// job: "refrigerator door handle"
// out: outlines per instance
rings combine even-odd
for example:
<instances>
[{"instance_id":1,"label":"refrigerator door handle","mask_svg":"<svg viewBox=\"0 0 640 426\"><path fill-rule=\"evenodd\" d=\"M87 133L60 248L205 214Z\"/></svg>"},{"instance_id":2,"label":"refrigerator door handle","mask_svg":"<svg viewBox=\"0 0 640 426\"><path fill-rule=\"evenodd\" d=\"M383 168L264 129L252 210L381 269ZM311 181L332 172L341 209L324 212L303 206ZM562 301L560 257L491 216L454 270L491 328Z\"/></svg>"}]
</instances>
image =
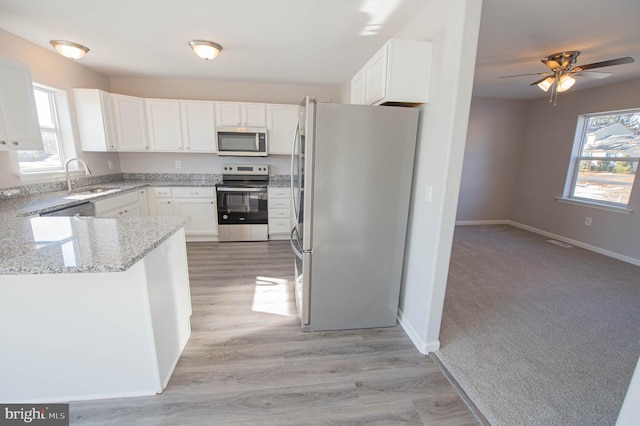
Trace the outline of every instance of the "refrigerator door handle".
<instances>
[{"instance_id":1,"label":"refrigerator door handle","mask_svg":"<svg viewBox=\"0 0 640 426\"><path fill-rule=\"evenodd\" d=\"M291 153L290 176L291 200L292 200L293 210L295 221L296 227L299 220L299 215L295 200L295 196L294 175L294 160L296 156L295 151L296 151L296 147L300 133L300 122L298 118L297 122L293 140Z\"/></svg>"},{"instance_id":2,"label":"refrigerator door handle","mask_svg":"<svg viewBox=\"0 0 640 426\"><path fill-rule=\"evenodd\" d=\"M294 241L294 233L297 234L297 231L295 227L294 227L291 232L290 239L290 244L293 251L297 258L301 260L303 259L303 251L296 246L296 241ZM299 247L299 237L296 235L295 239L297 240L297 244Z\"/></svg>"}]
</instances>

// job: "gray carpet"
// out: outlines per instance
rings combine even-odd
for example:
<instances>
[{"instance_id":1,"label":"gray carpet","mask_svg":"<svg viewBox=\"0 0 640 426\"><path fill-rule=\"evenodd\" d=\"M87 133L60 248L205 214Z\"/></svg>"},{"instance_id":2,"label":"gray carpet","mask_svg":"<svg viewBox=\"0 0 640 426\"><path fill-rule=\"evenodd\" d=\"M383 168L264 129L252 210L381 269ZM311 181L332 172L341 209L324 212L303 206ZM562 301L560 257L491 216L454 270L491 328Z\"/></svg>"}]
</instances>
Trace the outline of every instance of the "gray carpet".
<instances>
[{"instance_id":1,"label":"gray carpet","mask_svg":"<svg viewBox=\"0 0 640 426\"><path fill-rule=\"evenodd\" d=\"M440 338L442 349L435 354L459 383L489 422L494 425L614 425L640 353L640 267L575 247L565 248L547 242L548 238L506 225L489 226L460 226L456 228Z\"/></svg>"}]
</instances>

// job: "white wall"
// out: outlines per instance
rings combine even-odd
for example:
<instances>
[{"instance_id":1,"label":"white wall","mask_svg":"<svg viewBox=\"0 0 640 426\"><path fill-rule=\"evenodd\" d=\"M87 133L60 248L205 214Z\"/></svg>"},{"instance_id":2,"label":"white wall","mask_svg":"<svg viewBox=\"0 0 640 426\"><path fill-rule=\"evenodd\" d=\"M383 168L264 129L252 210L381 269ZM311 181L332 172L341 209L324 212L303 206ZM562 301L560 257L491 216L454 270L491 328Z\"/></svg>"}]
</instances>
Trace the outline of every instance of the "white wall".
<instances>
[{"instance_id":1,"label":"white wall","mask_svg":"<svg viewBox=\"0 0 640 426\"><path fill-rule=\"evenodd\" d=\"M439 349L439 335L459 189L471 96L481 10L481 2L476 0L433 0L398 34L398 38L433 41L434 45L430 102L422 107L414 176L411 207L400 305L401 324L421 352L425 353ZM425 198L430 187L432 196L429 203Z\"/></svg>"},{"instance_id":2,"label":"white wall","mask_svg":"<svg viewBox=\"0 0 640 426\"><path fill-rule=\"evenodd\" d=\"M640 107L640 80L633 80L591 89L570 91L560 94L555 107L549 104L547 99L530 100L524 130L523 148L511 219L524 225L569 238L640 262L640 185L635 184L628 207L636 212L629 214L624 214L558 202L555 198L562 195L570 161L576 126L579 114L635 108ZM592 227L585 226L586 216L592 217Z\"/></svg>"},{"instance_id":3,"label":"white wall","mask_svg":"<svg viewBox=\"0 0 640 426\"><path fill-rule=\"evenodd\" d=\"M464 158L462 177L456 221L485 221L510 219L514 197L523 143L523 134L527 108L527 101L504 100L481 98L472 98Z\"/></svg>"},{"instance_id":4,"label":"white wall","mask_svg":"<svg viewBox=\"0 0 640 426\"><path fill-rule=\"evenodd\" d=\"M135 96L153 98L229 101L293 104L298 105L306 95L316 98L327 98L337 102L340 96L339 87L322 86L279 85L193 79L175 78L134 78L110 77L111 92Z\"/></svg>"}]
</instances>

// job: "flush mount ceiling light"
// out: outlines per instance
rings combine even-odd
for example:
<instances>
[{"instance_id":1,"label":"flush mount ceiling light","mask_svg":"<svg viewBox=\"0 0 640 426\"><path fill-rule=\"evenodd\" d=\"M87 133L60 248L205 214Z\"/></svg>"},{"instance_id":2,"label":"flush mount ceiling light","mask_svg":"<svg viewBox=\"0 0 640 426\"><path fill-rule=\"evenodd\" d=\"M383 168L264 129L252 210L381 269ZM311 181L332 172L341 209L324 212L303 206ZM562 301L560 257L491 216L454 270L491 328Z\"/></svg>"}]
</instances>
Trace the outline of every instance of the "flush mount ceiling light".
<instances>
[{"instance_id":1,"label":"flush mount ceiling light","mask_svg":"<svg viewBox=\"0 0 640 426\"><path fill-rule=\"evenodd\" d=\"M67 41L61 40L51 40L50 42L53 47L62 55L70 59L79 59L86 55L87 52L89 52L89 48L85 46L75 43Z\"/></svg>"},{"instance_id":2,"label":"flush mount ceiling light","mask_svg":"<svg viewBox=\"0 0 640 426\"><path fill-rule=\"evenodd\" d=\"M191 40L188 44L199 57L205 60L210 60L218 56L223 49L221 45L207 40Z\"/></svg>"}]
</instances>

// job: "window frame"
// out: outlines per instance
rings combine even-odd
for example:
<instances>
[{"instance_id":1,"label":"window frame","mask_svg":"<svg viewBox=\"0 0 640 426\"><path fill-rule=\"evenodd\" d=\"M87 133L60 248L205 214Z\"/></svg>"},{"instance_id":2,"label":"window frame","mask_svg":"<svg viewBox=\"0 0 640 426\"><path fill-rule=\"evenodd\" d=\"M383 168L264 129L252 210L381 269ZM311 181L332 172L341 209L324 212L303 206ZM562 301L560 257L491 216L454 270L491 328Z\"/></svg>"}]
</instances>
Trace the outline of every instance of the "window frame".
<instances>
[{"instance_id":1,"label":"window frame","mask_svg":"<svg viewBox=\"0 0 640 426\"><path fill-rule=\"evenodd\" d=\"M50 93L50 102L53 102L55 113L55 120L57 125L58 149L60 157L60 167L27 171L21 169L18 157L17 152L12 153L15 163L15 171L21 182L30 183L46 182L52 179L58 180L63 179L65 175L64 168L65 161L75 155L75 149L69 104L67 93L63 90L34 82L33 85L34 90L41 90ZM48 128L43 128L47 131L52 131Z\"/></svg>"},{"instance_id":2,"label":"window frame","mask_svg":"<svg viewBox=\"0 0 640 426\"><path fill-rule=\"evenodd\" d=\"M582 155L584 145L587 141L587 132L589 119L596 117L633 114L640 114L640 108L633 108L631 109L608 111L593 113L580 114L578 118L567 176L565 187L564 196L558 200L567 202L581 204L612 211L631 212L630 208L633 196L634 189L637 183L637 170L640 165L640 157L608 157L604 156L600 157L586 156ZM631 186L629 199L627 203L619 203L611 201L575 196L575 190L579 179L580 165L582 161L602 161L613 162L622 161L636 163L634 178Z\"/></svg>"}]
</instances>

